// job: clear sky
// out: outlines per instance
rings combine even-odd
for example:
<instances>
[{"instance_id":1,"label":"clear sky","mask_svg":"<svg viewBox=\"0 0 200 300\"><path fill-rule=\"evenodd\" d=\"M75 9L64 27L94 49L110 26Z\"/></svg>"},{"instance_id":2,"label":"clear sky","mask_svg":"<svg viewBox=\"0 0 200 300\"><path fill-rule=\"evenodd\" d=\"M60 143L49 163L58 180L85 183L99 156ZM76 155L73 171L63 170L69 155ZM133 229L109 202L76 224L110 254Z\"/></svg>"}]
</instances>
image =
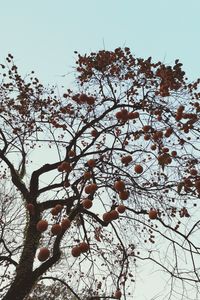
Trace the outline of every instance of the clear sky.
<instances>
[{"instance_id":1,"label":"clear sky","mask_svg":"<svg viewBox=\"0 0 200 300\"><path fill-rule=\"evenodd\" d=\"M200 0L194 0L109 0L82 0L17 0L0 0L0 57L1 63L9 51L13 54L18 65L25 73L34 69L43 82L58 83L62 80L60 75L70 72L74 63L74 50L82 52L96 51L103 48L110 50L120 46L128 46L136 56L145 57L151 56L156 59L171 63L177 58L181 60L190 79L200 78L200 61L199 57L200 49L199 33L200 29Z\"/></svg>"},{"instance_id":2,"label":"clear sky","mask_svg":"<svg viewBox=\"0 0 200 300\"><path fill-rule=\"evenodd\" d=\"M156 60L160 60L170 64L176 59L180 59L189 78L193 80L200 76L200 0L92 0L19 0L0 0L0 62L3 63L7 53L13 53L17 64L24 74L34 69L43 83L64 83L68 79L61 76L72 71L75 59L74 49L81 53L96 51L101 49L112 50L117 47L128 46L137 57L147 57L151 56ZM149 300L155 291L156 280L151 279L144 289L143 281L137 283L140 293L138 300ZM146 280L150 275L146 274Z\"/></svg>"}]
</instances>

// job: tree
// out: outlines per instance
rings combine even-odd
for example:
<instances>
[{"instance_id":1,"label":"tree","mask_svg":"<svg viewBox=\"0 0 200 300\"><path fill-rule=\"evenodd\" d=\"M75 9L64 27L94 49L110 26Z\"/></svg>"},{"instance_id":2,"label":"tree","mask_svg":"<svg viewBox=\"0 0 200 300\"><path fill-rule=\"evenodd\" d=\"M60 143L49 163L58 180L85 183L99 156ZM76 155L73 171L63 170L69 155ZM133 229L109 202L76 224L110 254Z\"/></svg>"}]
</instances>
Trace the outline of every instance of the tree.
<instances>
[{"instance_id":1,"label":"tree","mask_svg":"<svg viewBox=\"0 0 200 300\"><path fill-rule=\"evenodd\" d=\"M113 51L101 51L87 55L77 55L76 68L76 91L65 88L62 97L57 91L56 87L44 87L32 72L24 78L20 75L13 56L9 54L4 65L2 64L0 95L0 149L2 190L0 255L2 286L0 291L4 300L20 300L30 296L44 282L45 278L52 279L61 284L77 299L132 299L134 282L138 280L133 271L140 262L150 261L165 272L176 284L171 286L170 295L180 292L179 280L184 288L188 285L196 285L199 281L199 243L197 236L200 221L197 211L198 198L200 194L199 145L200 130L199 123L200 108L199 101L199 80L193 83L189 83L178 59L171 67L160 62L153 63L151 57L144 59L134 57L128 48L118 48Z\"/></svg>"},{"instance_id":2,"label":"tree","mask_svg":"<svg viewBox=\"0 0 200 300\"><path fill-rule=\"evenodd\" d=\"M60 300L64 299L71 300L76 300L77 298L70 290L67 285L67 287L66 288L66 283L61 280L62 281L52 282L54 283L50 285L46 285L43 283L38 283L35 287L32 293L25 298L25 300L44 300L42 299L56 300L54 299Z\"/></svg>"}]
</instances>

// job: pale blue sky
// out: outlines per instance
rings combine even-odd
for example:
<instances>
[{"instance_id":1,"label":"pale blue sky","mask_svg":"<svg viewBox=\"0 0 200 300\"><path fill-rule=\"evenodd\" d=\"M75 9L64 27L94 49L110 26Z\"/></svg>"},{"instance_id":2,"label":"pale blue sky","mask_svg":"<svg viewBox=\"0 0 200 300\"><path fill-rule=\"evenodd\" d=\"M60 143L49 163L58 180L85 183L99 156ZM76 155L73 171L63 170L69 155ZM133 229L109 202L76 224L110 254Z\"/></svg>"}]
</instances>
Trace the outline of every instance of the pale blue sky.
<instances>
[{"instance_id":1,"label":"pale blue sky","mask_svg":"<svg viewBox=\"0 0 200 300\"><path fill-rule=\"evenodd\" d=\"M0 58L1 62L8 52L14 53L16 62L24 73L34 69L43 81L52 83L61 81L60 75L70 72L73 65L75 56L73 50L82 52L96 51L103 48L111 50L119 46L128 46L136 56L145 57L151 56L156 59L171 63L178 57L182 61L190 79L200 77L200 61L199 57L200 49L199 33L200 29L200 0L194 0L105 0L97 1L87 0L55 0L36 0L32 1L26 0L0 0Z\"/></svg>"}]
</instances>

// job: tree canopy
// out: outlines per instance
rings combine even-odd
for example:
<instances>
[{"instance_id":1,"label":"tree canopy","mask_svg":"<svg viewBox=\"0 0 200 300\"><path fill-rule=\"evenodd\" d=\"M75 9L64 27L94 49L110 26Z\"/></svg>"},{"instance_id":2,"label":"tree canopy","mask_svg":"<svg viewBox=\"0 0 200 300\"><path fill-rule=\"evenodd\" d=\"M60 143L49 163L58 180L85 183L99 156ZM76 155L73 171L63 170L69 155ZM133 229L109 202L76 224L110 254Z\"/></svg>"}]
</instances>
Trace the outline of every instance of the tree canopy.
<instances>
[{"instance_id":1,"label":"tree canopy","mask_svg":"<svg viewBox=\"0 0 200 300\"><path fill-rule=\"evenodd\" d=\"M135 286L137 282L137 266L148 261L165 272L166 280L172 280L168 292L174 300L177 294L186 295L186 300L191 298L185 289L192 286L198 293L200 244L198 237L199 224L198 201L200 194L200 123L199 78L194 82L189 82L178 59L171 65L153 61L151 57L144 59L135 57L128 48L118 48L113 51L103 51L82 55L76 52L77 58L75 69L75 88L45 87L38 79L33 72L23 77L19 72L12 54L8 55L5 63L1 65L0 100L0 176L1 180L0 199L0 223L1 229L0 248L1 284L0 293L4 300L24 300L37 290L37 294L47 278L54 281L53 287L60 286L60 291L66 288L68 299L133 299ZM54 299L60 299L57 293Z\"/></svg>"}]
</instances>

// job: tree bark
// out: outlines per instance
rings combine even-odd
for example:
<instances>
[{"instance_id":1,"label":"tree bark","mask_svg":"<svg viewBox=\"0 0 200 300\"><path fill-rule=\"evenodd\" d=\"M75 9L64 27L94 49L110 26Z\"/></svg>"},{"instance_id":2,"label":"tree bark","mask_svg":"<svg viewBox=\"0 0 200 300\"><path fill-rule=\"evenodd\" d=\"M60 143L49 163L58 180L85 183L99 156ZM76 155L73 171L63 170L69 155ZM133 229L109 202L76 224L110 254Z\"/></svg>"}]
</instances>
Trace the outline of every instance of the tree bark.
<instances>
[{"instance_id":1,"label":"tree bark","mask_svg":"<svg viewBox=\"0 0 200 300\"><path fill-rule=\"evenodd\" d=\"M36 269L33 272L33 264L35 257L36 251L38 247L41 234L37 231L36 226L37 222L39 219L39 214L33 218L31 216L27 231L24 246L20 260L18 265L16 269L16 277L12 283L10 288L7 293L2 300L23 300L31 291L34 285L38 280L42 274L43 274L57 262L60 258L61 253L59 248L61 239L64 233L64 231L57 237L54 243L53 250L53 255L46 261Z\"/></svg>"},{"instance_id":2,"label":"tree bark","mask_svg":"<svg viewBox=\"0 0 200 300\"><path fill-rule=\"evenodd\" d=\"M33 270L33 264L40 237L41 234L37 231L36 226L36 224L39 218L39 216L32 218L31 216L28 226L27 231L25 234L25 240L23 249L19 263L17 267L16 268L16 275L14 280L12 283L10 288L7 293L4 297L3 300L22 300L31 290L34 284L37 280L37 278L34 273Z\"/></svg>"},{"instance_id":3,"label":"tree bark","mask_svg":"<svg viewBox=\"0 0 200 300\"><path fill-rule=\"evenodd\" d=\"M23 300L30 292L32 288L37 280L38 279L34 278L32 272L31 274L23 273L18 273L10 288L7 293L2 300Z\"/></svg>"}]
</instances>

